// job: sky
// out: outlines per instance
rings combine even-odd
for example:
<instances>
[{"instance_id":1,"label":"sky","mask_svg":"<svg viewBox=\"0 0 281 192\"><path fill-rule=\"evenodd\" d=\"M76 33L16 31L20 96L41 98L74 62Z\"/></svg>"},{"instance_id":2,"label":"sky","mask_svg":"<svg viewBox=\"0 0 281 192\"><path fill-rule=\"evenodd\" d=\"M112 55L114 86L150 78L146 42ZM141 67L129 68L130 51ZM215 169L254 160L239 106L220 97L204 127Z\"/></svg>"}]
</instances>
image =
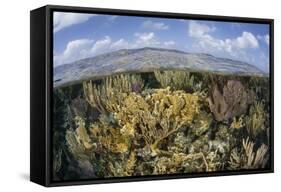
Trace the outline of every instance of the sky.
<instances>
[{"instance_id":1,"label":"sky","mask_svg":"<svg viewBox=\"0 0 281 192\"><path fill-rule=\"evenodd\" d=\"M165 18L126 16L78 13L62 12L54 12L53 31L54 43L54 66L70 63L80 59L91 57L108 52L115 51L121 49L132 49L146 47L152 47L174 49L192 53L205 53L220 57L233 59L243 61L253 65L265 72L269 72L269 25L265 24L242 23L194 20L172 19Z\"/></svg>"}]
</instances>

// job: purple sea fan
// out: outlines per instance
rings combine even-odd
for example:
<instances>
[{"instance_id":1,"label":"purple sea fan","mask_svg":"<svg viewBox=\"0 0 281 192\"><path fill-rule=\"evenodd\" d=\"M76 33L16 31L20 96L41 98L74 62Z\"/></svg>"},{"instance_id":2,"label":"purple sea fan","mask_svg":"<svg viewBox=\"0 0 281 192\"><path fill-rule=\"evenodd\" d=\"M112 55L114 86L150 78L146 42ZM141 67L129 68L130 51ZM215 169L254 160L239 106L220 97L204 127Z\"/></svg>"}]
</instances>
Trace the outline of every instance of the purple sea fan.
<instances>
[{"instance_id":1,"label":"purple sea fan","mask_svg":"<svg viewBox=\"0 0 281 192\"><path fill-rule=\"evenodd\" d=\"M131 87L132 91L138 93L140 93L142 89L142 87L140 83L133 83Z\"/></svg>"}]
</instances>

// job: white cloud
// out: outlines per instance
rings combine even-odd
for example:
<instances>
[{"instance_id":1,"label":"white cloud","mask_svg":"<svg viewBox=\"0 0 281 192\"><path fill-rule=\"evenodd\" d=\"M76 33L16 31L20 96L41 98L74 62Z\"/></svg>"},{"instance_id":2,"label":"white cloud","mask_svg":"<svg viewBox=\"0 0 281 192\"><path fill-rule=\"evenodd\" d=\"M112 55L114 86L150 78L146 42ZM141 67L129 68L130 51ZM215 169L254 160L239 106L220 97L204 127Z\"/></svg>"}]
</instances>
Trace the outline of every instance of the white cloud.
<instances>
[{"instance_id":1,"label":"white cloud","mask_svg":"<svg viewBox=\"0 0 281 192\"><path fill-rule=\"evenodd\" d=\"M215 27L211 27L207 25L198 23L199 22L191 21L189 23L189 28L188 32L190 37L200 38L201 37L207 34L216 30L216 28Z\"/></svg>"},{"instance_id":2,"label":"white cloud","mask_svg":"<svg viewBox=\"0 0 281 192\"><path fill-rule=\"evenodd\" d=\"M133 41L129 42L122 38L115 41L113 41L108 35L100 39L95 41L90 39L81 39L70 41L67 45L65 50L61 53L54 52L54 65L56 66L73 62L77 60L98 55L104 53L117 50L124 49L130 49L146 47L163 47L167 48L175 46L177 44L173 41L166 41L162 42L158 40L153 32L147 33L134 33L135 38Z\"/></svg>"},{"instance_id":3,"label":"white cloud","mask_svg":"<svg viewBox=\"0 0 281 192\"><path fill-rule=\"evenodd\" d=\"M258 48L259 46L259 44L256 38L252 33L248 32L244 32L243 31L242 36L235 38L237 39L232 40L233 42L233 46L237 46L235 47L243 49L248 48Z\"/></svg>"},{"instance_id":4,"label":"white cloud","mask_svg":"<svg viewBox=\"0 0 281 192\"><path fill-rule=\"evenodd\" d=\"M85 22L90 18L96 15L91 14L73 13L72 13L54 12L54 33L55 33L67 27L77 24Z\"/></svg>"},{"instance_id":5,"label":"white cloud","mask_svg":"<svg viewBox=\"0 0 281 192\"><path fill-rule=\"evenodd\" d=\"M157 41L155 37L155 34L152 32L148 32L150 33L136 33L134 34L137 38L133 46L136 47L140 47L155 46L159 44L160 42Z\"/></svg>"},{"instance_id":6,"label":"white cloud","mask_svg":"<svg viewBox=\"0 0 281 192\"><path fill-rule=\"evenodd\" d=\"M147 29L154 30L168 30L169 28L170 27L162 22L154 22L150 20L146 20L148 21L144 21L142 24L142 27Z\"/></svg>"},{"instance_id":7,"label":"white cloud","mask_svg":"<svg viewBox=\"0 0 281 192\"><path fill-rule=\"evenodd\" d=\"M216 53L216 52L225 53L231 56L236 57L243 56L244 54L244 50L248 49L253 48L255 49L259 47L259 45L258 41L254 35L252 33L245 31L239 36L235 38L231 39L220 39L213 36L210 33L214 31L216 29L207 25L198 23L193 21L189 23L189 25L188 32L189 36L193 38L195 42L193 46L201 51Z\"/></svg>"},{"instance_id":8,"label":"white cloud","mask_svg":"<svg viewBox=\"0 0 281 192\"><path fill-rule=\"evenodd\" d=\"M197 22L193 21L189 22L188 29L188 33L189 37L191 37L193 42L191 46L186 47L187 50L195 52L203 52L212 54L216 56L222 57L226 57L250 63L263 70L264 71L268 71L268 57L258 58L260 57L253 53L257 53L259 50L259 40L269 44L269 36L256 36L252 33L247 31L243 31L239 36L233 38L229 38L221 39L212 34L216 29L204 23L204 24Z\"/></svg>"},{"instance_id":9,"label":"white cloud","mask_svg":"<svg viewBox=\"0 0 281 192\"><path fill-rule=\"evenodd\" d=\"M174 46L176 43L173 41L166 41L165 40L164 45L169 47L170 46Z\"/></svg>"},{"instance_id":10,"label":"white cloud","mask_svg":"<svg viewBox=\"0 0 281 192\"><path fill-rule=\"evenodd\" d=\"M130 46L129 42L128 42L122 38L112 43L110 47L112 51L113 50L124 49L131 47Z\"/></svg>"},{"instance_id":11,"label":"white cloud","mask_svg":"<svg viewBox=\"0 0 281 192\"><path fill-rule=\"evenodd\" d=\"M105 38L96 41L93 45L90 51L90 55L92 53L98 54L103 52L109 48L112 42L111 38L108 36L103 37Z\"/></svg>"},{"instance_id":12,"label":"white cloud","mask_svg":"<svg viewBox=\"0 0 281 192\"><path fill-rule=\"evenodd\" d=\"M81 39L70 41L67 45L65 50L60 54L56 54L54 57L54 61L55 65L65 64L70 63L77 60L89 57L106 52L108 49L109 51L112 42L111 38L109 36L105 36L105 37L101 39L96 41L89 39Z\"/></svg>"},{"instance_id":13,"label":"white cloud","mask_svg":"<svg viewBox=\"0 0 281 192\"><path fill-rule=\"evenodd\" d=\"M135 33L134 35L139 38L140 41L146 41L144 42L149 41L155 38L155 36L153 32L149 32L151 33Z\"/></svg>"},{"instance_id":14,"label":"white cloud","mask_svg":"<svg viewBox=\"0 0 281 192\"><path fill-rule=\"evenodd\" d=\"M77 39L79 40L70 41L67 45L65 50L61 54L55 53L54 58L54 64L57 65L65 63L68 63L78 58L78 59L80 58L87 57L88 55L88 50L92 48L91 47L93 42L93 40L87 39Z\"/></svg>"},{"instance_id":15,"label":"white cloud","mask_svg":"<svg viewBox=\"0 0 281 192\"><path fill-rule=\"evenodd\" d=\"M165 41L163 42L159 40L153 32L148 32L150 33L135 33L136 40L132 43L131 44L130 48L150 47L156 47L163 48L161 47L169 48L173 47L177 44L173 41Z\"/></svg>"},{"instance_id":16,"label":"white cloud","mask_svg":"<svg viewBox=\"0 0 281 192\"><path fill-rule=\"evenodd\" d=\"M268 34L265 35L261 36L263 35L258 35L257 38L262 41L266 43L268 46L269 44L269 42L270 38Z\"/></svg>"}]
</instances>

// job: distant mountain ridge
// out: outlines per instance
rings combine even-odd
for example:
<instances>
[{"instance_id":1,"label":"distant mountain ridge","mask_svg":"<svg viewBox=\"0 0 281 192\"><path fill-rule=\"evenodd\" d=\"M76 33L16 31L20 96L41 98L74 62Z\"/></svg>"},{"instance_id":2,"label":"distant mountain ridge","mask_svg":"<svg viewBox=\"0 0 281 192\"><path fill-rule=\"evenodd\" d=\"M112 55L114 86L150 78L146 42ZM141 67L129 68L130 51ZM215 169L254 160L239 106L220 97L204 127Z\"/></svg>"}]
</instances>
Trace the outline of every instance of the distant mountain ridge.
<instances>
[{"instance_id":1,"label":"distant mountain ridge","mask_svg":"<svg viewBox=\"0 0 281 192\"><path fill-rule=\"evenodd\" d=\"M76 61L72 63L60 65L54 68L54 88L64 86L85 80L92 79L117 73L128 72L147 72L159 69L164 70L172 69L209 72L255 76L266 76L268 75L256 67L247 63L230 59L216 57L209 54L199 53L188 53L178 50L144 47L146 48L134 49L124 49Z\"/></svg>"}]
</instances>

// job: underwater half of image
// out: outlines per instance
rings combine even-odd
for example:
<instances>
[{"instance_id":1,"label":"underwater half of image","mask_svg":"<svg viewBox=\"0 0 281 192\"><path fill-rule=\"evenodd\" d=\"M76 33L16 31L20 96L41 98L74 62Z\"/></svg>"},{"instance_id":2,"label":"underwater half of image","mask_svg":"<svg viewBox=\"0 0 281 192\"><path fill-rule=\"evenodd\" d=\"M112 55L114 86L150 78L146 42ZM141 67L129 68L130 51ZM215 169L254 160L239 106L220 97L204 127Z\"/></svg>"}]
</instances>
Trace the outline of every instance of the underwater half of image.
<instances>
[{"instance_id":1,"label":"underwater half of image","mask_svg":"<svg viewBox=\"0 0 281 192\"><path fill-rule=\"evenodd\" d=\"M65 86L53 88L53 119L52 138L53 154L52 165L53 181L61 181L87 179L137 176L201 173L224 171L270 169L270 131L270 84L268 76L227 75L219 73L199 72L193 72L186 70L159 70L149 72L135 73L120 73L87 80Z\"/></svg>"}]
</instances>

